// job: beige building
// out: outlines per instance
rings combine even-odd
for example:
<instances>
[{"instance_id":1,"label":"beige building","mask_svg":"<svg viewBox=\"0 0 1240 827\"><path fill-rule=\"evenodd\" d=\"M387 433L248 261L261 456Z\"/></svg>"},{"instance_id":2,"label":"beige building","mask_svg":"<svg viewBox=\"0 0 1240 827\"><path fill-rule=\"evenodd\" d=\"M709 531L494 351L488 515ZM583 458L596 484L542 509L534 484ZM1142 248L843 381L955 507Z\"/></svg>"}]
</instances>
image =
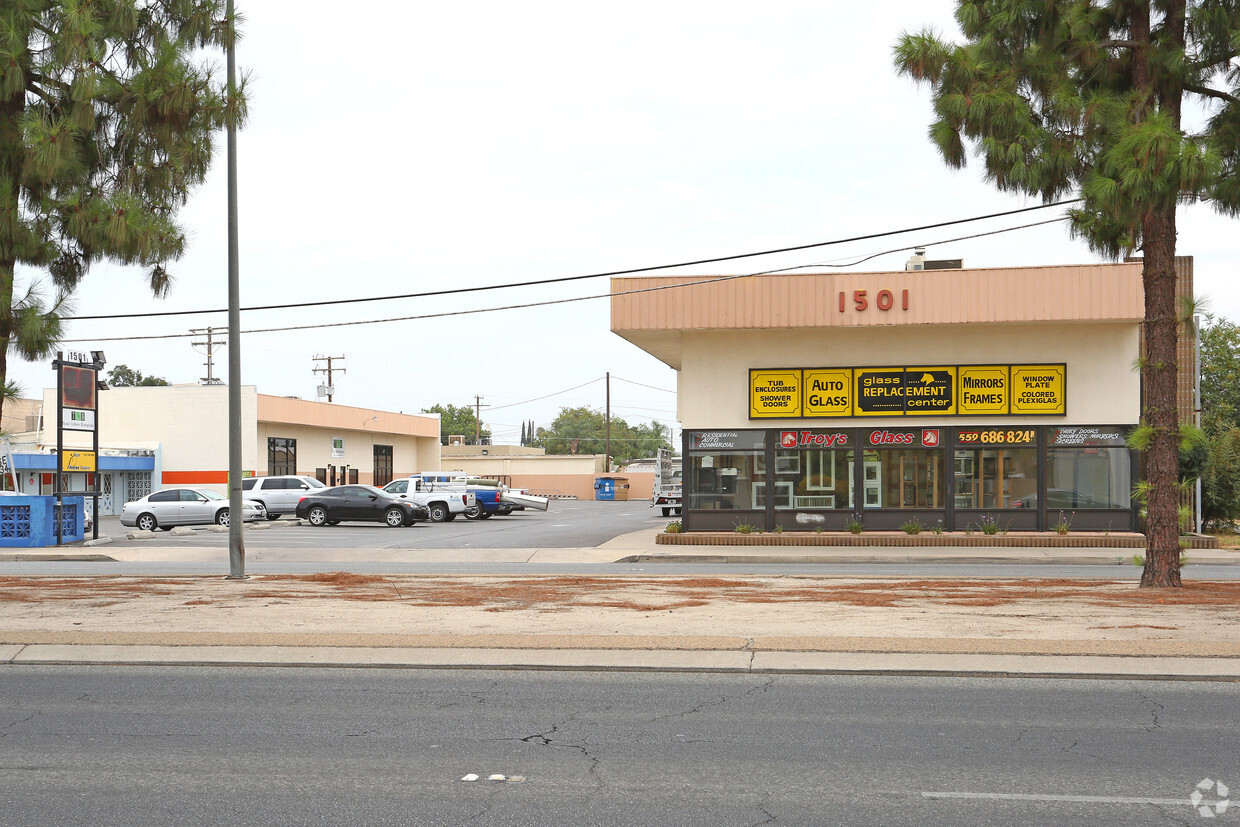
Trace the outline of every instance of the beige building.
<instances>
[{"instance_id":1,"label":"beige building","mask_svg":"<svg viewBox=\"0 0 1240 827\"><path fill-rule=\"evenodd\" d=\"M426 470L439 470L440 422L436 415L416 415L261 394L252 386L244 386L241 393L243 474L250 475L299 474L317 477L330 485L351 482L382 485L396 477ZM220 384L113 388L99 394L98 423L101 452L154 456L153 470L133 468L101 474L101 513L118 513L122 503L168 485L204 485L227 494L228 444L228 388ZM33 452L44 452L55 449L55 390L44 391L42 429L24 437ZM89 434L65 431L65 448L90 447ZM51 487L51 474L44 474L43 487Z\"/></svg>"},{"instance_id":2,"label":"beige building","mask_svg":"<svg viewBox=\"0 0 1240 827\"><path fill-rule=\"evenodd\" d=\"M543 448L498 445L480 446L463 446L449 445L442 448L441 470L461 470L471 476L499 478L513 488L524 489L541 496L587 499L594 499L594 478L605 473L605 455L546 455Z\"/></svg>"},{"instance_id":3,"label":"beige building","mask_svg":"<svg viewBox=\"0 0 1240 827\"><path fill-rule=\"evenodd\" d=\"M1137 466L1123 439L1140 418L1141 382L1136 368L1144 303L1140 262L1076 266L718 277L668 276L612 279L612 330L678 371L678 414L684 434L685 529L730 529L742 523L768 529L842 529L852 522L887 530L911 523L961 530L994 524L1013 529L1046 529L1065 519L1076 528L1132 529L1136 516L1131 496ZM1191 295L1191 259L1183 259L1181 277Z\"/></svg>"}]
</instances>

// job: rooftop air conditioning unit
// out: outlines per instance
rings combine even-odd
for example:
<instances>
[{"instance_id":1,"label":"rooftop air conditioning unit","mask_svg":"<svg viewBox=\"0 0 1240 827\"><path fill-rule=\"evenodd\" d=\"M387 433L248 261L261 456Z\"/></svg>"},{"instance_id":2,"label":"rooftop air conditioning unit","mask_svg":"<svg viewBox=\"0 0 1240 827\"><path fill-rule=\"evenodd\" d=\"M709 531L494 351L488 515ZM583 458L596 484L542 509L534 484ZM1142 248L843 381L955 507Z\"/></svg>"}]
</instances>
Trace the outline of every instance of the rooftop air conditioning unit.
<instances>
[{"instance_id":1,"label":"rooftop air conditioning unit","mask_svg":"<svg viewBox=\"0 0 1240 827\"><path fill-rule=\"evenodd\" d=\"M465 437L462 435L450 435L448 438L448 446L465 446Z\"/></svg>"}]
</instances>

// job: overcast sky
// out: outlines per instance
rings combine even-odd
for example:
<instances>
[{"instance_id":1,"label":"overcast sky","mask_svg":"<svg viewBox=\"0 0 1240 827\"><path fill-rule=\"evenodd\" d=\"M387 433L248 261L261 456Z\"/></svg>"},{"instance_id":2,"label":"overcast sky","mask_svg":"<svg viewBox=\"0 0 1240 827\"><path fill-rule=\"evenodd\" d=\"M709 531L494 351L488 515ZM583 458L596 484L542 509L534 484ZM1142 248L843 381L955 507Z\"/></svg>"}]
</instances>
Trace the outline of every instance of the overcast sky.
<instances>
[{"instance_id":1,"label":"overcast sky","mask_svg":"<svg viewBox=\"0 0 1240 827\"><path fill-rule=\"evenodd\" d=\"M351 5L319 0L237 0L246 19L237 62L252 73L249 123L239 136L242 306L387 295L565 277L799 245L992 213L1037 203L997 192L982 181L979 166L949 171L927 138L931 93L894 74L890 50L902 31L932 25L953 35L952 2L636 2L613 5L538 0L460 4L377 0ZM250 334L242 338L243 380L261 393L316 398L315 356L344 356L334 382L337 403L411 412L439 403L471 405L482 395L484 421L500 443L517 443L523 420L547 427L563 406L604 407L604 374L612 373L612 412L633 424L657 419L675 428L675 372L610 332L606 298L573 303L445 318ZM213 172L181 214L192 238L168 299L152 300L138 271L106 264L93 269L76 296L79 315L226 308L227 271L224 139ZM1060 224L954 243L937 241L1056 217L1048 211L798 253L670 272L731 273L849 260L898 247L927 244L930 258L963 258L966 267L1059 264L1099 261ZM109 341L115 337L189 333L190 328L227 327L226 315L72 322L64 349L103 349L108 359L180 384L206 377L205 357L187 338ZM244 313L243 330L361 321L520 304L606 293L603 278L562 285L353 305ZM1179 253L1196 256L1196 286L1216 314L1240 320L1240 289L1236 285L1237 224L1197 205L1180 211ZM10 360L10 375L32 396L55 381L49 365ZM900 270L910 254L904 249L851 269L859 271ZM216 376L227 379L227 353L217 350Z\"/></svg>"}]
</instances>

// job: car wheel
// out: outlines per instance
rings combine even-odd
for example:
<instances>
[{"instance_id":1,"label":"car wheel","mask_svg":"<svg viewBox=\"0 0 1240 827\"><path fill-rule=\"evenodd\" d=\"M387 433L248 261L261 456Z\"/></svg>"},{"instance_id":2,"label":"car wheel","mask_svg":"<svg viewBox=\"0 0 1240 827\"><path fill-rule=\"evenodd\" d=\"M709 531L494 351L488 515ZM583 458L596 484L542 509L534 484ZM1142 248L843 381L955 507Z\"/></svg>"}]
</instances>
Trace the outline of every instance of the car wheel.
<instances>
[{"instance_id":1,"label":"car wheel","mask_svg":"<svg viewBox=\"0 0 1240 827\"><path fill-rule=\"evenodd\" d=\"M338 520L331 520L326 523L329 526L334 526L339 525L340 521Z\"/></svg>"},{"instance_id":2,"label":"car wheel","mask_svg":"<svg viewBox=\"0 0 1240 827\"><path fill-rule=\"evenodd\" d=\"M137 517L136 526L139 530L149 531L153 531L158 527L158 523L154 515L145 512Z\"/></svg>"},{"instance_id":3,"label":"car wheel","mask_svg":"<svg viewBox=\"0 0 1240 827\"><path fill-rule=\"evenodd\" d=\"M432 522L441 523L450 520L450 512L445 503L433 503L428 507L429 511L429 518Z\"/></svg>"},{"instance_id":4,"label":"car wheel","mask_svg":"<svg viewBox=\"0 0 1240 827\"><path fill-rule=\"evenodd\" d=\"M395 507L391 507L385 511L385 521L389 527L399 527L405 524L405 516L403 511L399 508Z\"/></svg>"},{"instance_id":5,"label":"car wheel","mask_svg":"<svg viewBox=\"0 0 1240 827\"><path fill-rule=\"evenodd\" d=\"M675 508L674 511L674 515L677 516L681 516L682 510L681 508Z\"/></svg>"},{"instance_id":6,"label":"car wheel","mask_svg":"<svg viewBox=\"0 0 1240 827\"><path fill-rule=\"evenodd\" d=\"M660 509L663 517L667 517L671 515L672 509L668 507L664 507Z\"/></svg>"},{"instance_id":7,"label":"car wheel","mask_svg":"<svg viewBox=\"0 0 1240 827\"><path fill-rule=\"evenodd\" d=\"M228 526L230 520L229 511L226 507L218 511L215 518L215 524L222 526Z\"/></svg>"},{"instance_id":8,"label":"car wheel","mask_svg":"<svg viewBox=\"0 0 1240 827\"><path fill-rule=\"evenodd\" d=\"M477 503L473 506L468 507L462 512L467 519L472 520L479 519L479 515L483 512L483 510L480 504Z\"/></svg>"},{"instance_id":9,"label":"car wheel","mask_svg":"<svg viewBox=\"0 0 1240 827\"><path fill-rule=\"evenodd\" d=\"M513 512L513 508L511 506L501 505L497 510L497 514L500 516L508 516Z\"/></svg>"},{"instance_id":10,"label":"car wheel","mask_svg":"<svg viewBox=\"0 0 1240 827\"><path fill-rule=\"evenodd\" d=\"M446 521L450 522L456 519L457 515L456 513L449 513L447 517Z\"/></svg>"},{"instance_id":11,"label":"car wheel","mask_svg":"<svg viewBox=\"0 0 1240 827\"><path fill-rule=\"evenodd\" d=\"M281 515L280 513L272 513L268 511L265 514L267 519L270 521L274 521L278 519ZM259 518L261 519L262 514Z\"/></svg>"},{"instance_id":12,"label":"car wheel","mask_svg":"<svg viewBox=\"0 0 1240 827\"><path fill-rule=\"evenodd\" d=\"M483 506L479 504L478 519L487 519L491 517L494 512L489 511Z\"/></svg>"},{"instance_id":13,"label":"car wheel","mask_svg":"<svg viewBox=\"0 0 1240 827\"><path fill-rule=\"evenodd\" d=\"M307 519L312 526L320 527L324 525L328 522L326 509L321 506L314 506L307 512Z\"/></svg>"}]
</instances>

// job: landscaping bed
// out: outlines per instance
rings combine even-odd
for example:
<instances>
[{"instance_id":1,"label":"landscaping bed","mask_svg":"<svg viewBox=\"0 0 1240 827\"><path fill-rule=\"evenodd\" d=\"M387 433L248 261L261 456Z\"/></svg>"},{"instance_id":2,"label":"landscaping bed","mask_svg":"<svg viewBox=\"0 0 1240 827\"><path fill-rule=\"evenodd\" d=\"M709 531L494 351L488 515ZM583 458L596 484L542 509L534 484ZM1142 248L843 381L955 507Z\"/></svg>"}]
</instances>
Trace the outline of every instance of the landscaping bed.
<instances>
[{"instance_id":1,"label":"landscaping bed","mask_svg":"<svg viewBox=\"0 0 1240 827\"><path fill-rule=\"evenodd\" d=\"M723 532L662 533L656 536L656 545L767 546L907 547L1017 547L1082 548L1119 548L1146 549L1145 535L1132 532L1070 532L1062 535L1055 532L1011 532L994 534L953 532L908 534L900 531L866 531L858 534L825 532L745 533ZM1218 537L1206 535L1193 535L1180 538L1188 543L1188 549L1219 549Z\"/></svg>"}]
</instances>

